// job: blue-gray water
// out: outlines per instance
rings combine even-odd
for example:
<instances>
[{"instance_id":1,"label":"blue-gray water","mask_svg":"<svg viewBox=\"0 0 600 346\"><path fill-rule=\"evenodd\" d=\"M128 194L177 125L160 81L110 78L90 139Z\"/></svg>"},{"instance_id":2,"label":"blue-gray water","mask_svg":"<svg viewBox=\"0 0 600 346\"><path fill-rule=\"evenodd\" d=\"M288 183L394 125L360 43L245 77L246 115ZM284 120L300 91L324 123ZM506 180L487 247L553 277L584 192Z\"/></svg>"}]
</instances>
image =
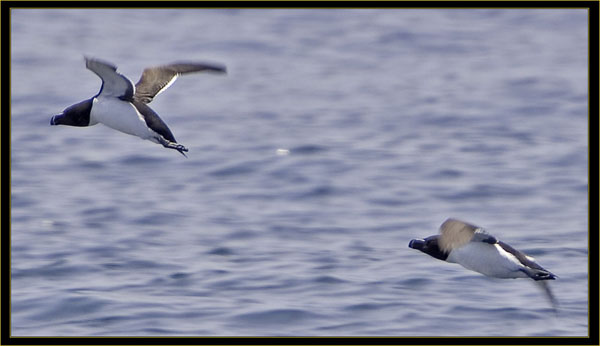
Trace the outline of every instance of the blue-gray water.
<instances>
[{"instance_id":1,"label":"blue-gray water","mask_svg":"<svg viewBox=\"0 0 600 346\"><path fill-rule=\"evenodd\" d=\"M274 335L507 336L588 335L587 18L586 10L292 10L18 10L12 10L11 63L11 280L12 335ZM103 127L49 127L50 116L98 92L101 79L85 68L83 54L109 60L135 82L144 67L180 60L213 61L227 65L228 75L185 75L150 104L170 127L178 141L190 148L187 159L173 150ZM447 217L457 217L487 228L490 233L533 256L560 279L550 283L561 305L556 315L540 289L530 280L494 280L407 248L410 239L432 235Z\"/></svg>"}]
</instances>

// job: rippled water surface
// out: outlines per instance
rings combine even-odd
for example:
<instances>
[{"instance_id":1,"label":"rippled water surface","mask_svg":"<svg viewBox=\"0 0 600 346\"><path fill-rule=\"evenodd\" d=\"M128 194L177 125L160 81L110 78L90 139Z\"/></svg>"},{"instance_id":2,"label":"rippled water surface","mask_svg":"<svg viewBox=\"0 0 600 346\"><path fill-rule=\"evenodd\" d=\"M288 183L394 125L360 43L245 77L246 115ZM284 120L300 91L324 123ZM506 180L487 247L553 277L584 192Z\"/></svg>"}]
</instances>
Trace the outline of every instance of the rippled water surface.
<instances>
[{"instance_id":1,"label":"rippled water surface","mask_svg":"<svg viewBox=\"0 0 600 346\"><path fill-rule=\"evenodd\" d=\"M50 335L248 335L529 336L588 335L587 11L577 10L293 10L13 10L11 23L11 222L11 331L13 336ZM135 82L144 67L181 60L214 61L227 65L228 75L185 75L150 104L189 151L187 159L173 150L100 126L84 128L49 125L50 116L97 93L101 80L85 68L83 54L109 60ZM557 315L532 280L494 280L408 248L409 239L432 235L447 217L457 217L485 227L495 236L533 256L560 279L550 283L561 305Z\"/></svg>"}]
</instances>

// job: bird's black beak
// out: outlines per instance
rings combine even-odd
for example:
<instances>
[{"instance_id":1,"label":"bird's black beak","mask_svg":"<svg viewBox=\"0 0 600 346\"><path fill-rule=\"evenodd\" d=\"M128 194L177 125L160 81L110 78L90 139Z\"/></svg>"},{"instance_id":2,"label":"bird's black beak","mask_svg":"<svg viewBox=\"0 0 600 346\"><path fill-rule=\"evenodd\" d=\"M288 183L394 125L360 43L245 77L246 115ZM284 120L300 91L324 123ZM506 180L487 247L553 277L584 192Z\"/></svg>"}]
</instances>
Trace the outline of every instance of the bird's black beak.
<instances>
[{"instance_id":1,"label":"bird's black beak","mask_svg":"<svg viewBox=\"0 0 600 346\"><path fill-rule=\"evenodd\" d=\"M423 239L413 239L408 243L409 248L411 248L419 250L423 249L425 242Z\"/></svg>"},{"instance_id":2,"label":"bird's black beak","mask_svg":"<svg viewBox=\"0 0 600 346\"><path fill-rule=\"evenodd\" d=\"M53 115L50 121L50 125L57 125L61 124L61 119L63 116L63 114Z\"/></svg>"}]
</instances>

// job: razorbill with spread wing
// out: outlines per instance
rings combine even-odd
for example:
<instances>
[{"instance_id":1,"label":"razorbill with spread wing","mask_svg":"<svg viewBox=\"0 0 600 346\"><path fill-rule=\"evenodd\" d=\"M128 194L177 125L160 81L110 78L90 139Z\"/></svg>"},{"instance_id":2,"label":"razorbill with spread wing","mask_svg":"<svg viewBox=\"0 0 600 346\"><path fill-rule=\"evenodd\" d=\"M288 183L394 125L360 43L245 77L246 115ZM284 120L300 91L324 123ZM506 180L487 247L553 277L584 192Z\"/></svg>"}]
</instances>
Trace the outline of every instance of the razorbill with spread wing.
<instances>
[{"instance_id":1,"label":"razorbill with spread wing","mask_svg":"<svg viewBox=\"0 0 600 346\"><path fill-rule=\"evenodd\" d=\"M101 60L85 57L86 67L98 75L102 80L102 85L97 95L67 108L60 114L53 116L50 121L50 125L90 126L100 123L119 131L161 144L166 148L174 149L184 155L188 150L185 146L178 144L173 134L164 122L147 104L151 102L153 98L171 85L180 74L204 71L222 73L226 73L226 68L221 65L192 62L183 62L148 68L144 70L140 79L135 86L127 77L117 72L116 66Z\"/></svg>"},{"instance_id":2,"label":"razorbill with spread wing","mask_svg":"<svg viewBox=\"0 0 600 346\"><path fill-rule=\"evenodd\" d=\"M437 259L453 263L457 263L468 269L475 271L490 277L501 278L530 278L538 282L545 291L551 302L555 307L557 302L545 280L554 280L556 276L536 263L533 258L497 239L480 227L475 226L462 221L450 218L445 221L440 227L440 234L431 236L424 239L414 239L409 242L409 247L423 252Z\"/></svg>"}]
</instances>

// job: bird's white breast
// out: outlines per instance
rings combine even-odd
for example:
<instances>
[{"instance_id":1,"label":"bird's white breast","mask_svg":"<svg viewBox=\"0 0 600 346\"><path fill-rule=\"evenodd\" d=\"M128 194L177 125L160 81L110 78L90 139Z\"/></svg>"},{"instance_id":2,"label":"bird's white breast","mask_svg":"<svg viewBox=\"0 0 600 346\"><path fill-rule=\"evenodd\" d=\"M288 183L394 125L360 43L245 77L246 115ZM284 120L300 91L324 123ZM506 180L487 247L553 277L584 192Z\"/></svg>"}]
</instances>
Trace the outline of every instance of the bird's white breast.
<instances>
[{"instance_id":1,"label":"bird's white breast","mask_svg":"<svg viewBox=\"0 0 600 346\"><path fill-rule=\"evenodd\" d=\"M147 126L143 117L132 104L112 97L100 97L94 98L91 113L92 121L99 122L116 130L145 139L152 139L152 132Z\"/></svg>"},{"instance_id":2,"label":"bird's white breast","mask_svg":"<svg viewBox=\"0 0 600 346\"><path fill-rule=\"evenodd\" d=\"M526 277L528 276L519 270L522 266L516 257L505 251L497 244L491 244L480 242L471 242L452 250L446 261L460 264L466 268L491 277L504 278L513 278Z\"/></svg>"}]
</instances>

